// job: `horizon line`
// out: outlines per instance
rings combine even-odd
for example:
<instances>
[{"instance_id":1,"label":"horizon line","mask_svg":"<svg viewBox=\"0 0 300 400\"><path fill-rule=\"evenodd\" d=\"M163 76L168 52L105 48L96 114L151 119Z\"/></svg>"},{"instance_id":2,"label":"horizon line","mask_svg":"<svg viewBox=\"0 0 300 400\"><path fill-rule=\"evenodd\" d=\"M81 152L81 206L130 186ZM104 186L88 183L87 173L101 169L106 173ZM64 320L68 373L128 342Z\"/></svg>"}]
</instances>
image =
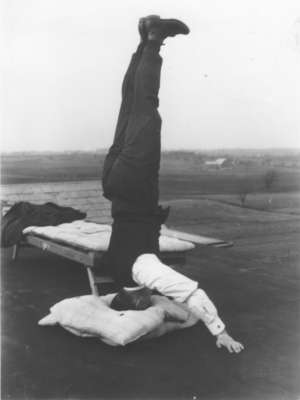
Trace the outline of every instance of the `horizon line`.
<instances>
[{"instance_id":1,"label":"horizon line","mask_svg":"<svg viewBox=\"0 0 300 400\"><path fill-rule=\"evenodd\" d=\"M189 148L170 148L172 149L164 148L160 152L174 152L178 151L187 152L199 152L222 151L281 151L300 151L300 147L294 147L232 147L204 148L206 149L196 148L193 149ZM0 154L4 155L9 154L26 153L24 154L36 153L34 154L41 153L94 153L108 151L109 147L102 148L92 149L87 150L79 149L73 149L51 150L11 150L1 151L0 149Z\"/></svg>"}]
</instances>

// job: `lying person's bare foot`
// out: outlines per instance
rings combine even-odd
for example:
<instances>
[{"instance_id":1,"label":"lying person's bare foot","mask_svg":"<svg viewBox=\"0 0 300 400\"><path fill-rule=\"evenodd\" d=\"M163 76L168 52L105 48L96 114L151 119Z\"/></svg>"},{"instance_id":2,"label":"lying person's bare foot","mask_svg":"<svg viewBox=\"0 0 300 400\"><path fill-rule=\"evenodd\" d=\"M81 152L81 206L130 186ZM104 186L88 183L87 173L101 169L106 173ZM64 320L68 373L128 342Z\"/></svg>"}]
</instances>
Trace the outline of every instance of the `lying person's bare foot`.
<instances>
[{"instance_id":1,"label":"lying person's bare foot","mask_svg":"<svg viewBox=\"0 0 300 400\"><path fill-rule=\"evenodd\" d=\"M244 348L243 344L234 340L227 332L225 329L224 331L217 335L217 338L216 345L218 348L225 347L231 353L240 353Z\"/></svg>"}]
</instances>

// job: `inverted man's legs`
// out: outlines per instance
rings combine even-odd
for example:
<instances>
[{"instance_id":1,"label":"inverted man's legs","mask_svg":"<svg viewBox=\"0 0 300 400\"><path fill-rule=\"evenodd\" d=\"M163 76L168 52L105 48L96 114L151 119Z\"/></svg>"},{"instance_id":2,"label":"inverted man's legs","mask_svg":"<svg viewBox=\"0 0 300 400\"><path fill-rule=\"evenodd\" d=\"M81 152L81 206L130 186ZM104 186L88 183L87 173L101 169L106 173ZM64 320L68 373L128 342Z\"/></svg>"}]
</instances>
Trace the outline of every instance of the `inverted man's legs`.
<instances>
[{"instance_id":1,"label":"inverted man's legs","mask_svg":"<svg viewBox=\"0 0 300 400\"><path fill-rule=\"evenodd\" d=\"M162 214L158 206L158 179L160 159L160 138L161 120L157 110L159 85L162 60L158 53L159 45L144 44L139 46L138 50L133 56L124 80L122 94L122 102L114 140L104 164L103 181L104 196L111 200L113 221L111 238L108 251L104 258L104 261L120 287L137 285L133 282L131 275L132 266L137 257L144 253L150 253L159 254L159 233L162 220Z\"/></svg>"},{"instance_id":2,"label":"inverted man's legs","mask_svg":"<svg viewBox=\"0 0 300 400\"><path fill-rule=\"evenodd\" d=\"M105 186L105 183L108 177L111 168L122 150L124 143L125 132L127 127L130 115L133 102L134 94L134 87L135 73L140 60L141 55L144 47L144 43L142 41L137 48L136 52L132 56L128 67L123 80L122 87L122 99L120 108L116 127L112 146L110 148L104 162L102 176L103 185Z\"/></svg>"},{"instance_id":3,"label":"inverted man's legs","mask_svg":"<svg viewBox=\"0 0 300 400\"><path fill-rule=\"evenodd\" d=\"M158 178L160 162L160 141L161 119L157 110L158 104L158 95L162 60L158 53L160 46L154 46L148 42L144 47L135 70L133 85L126 88L130 93L124 97L132 99L131 104L126 103L126 111L122 111L118 124L120 128L115 138L115 157L106 170L103 182L104 196L108 198L113 202L117 200L128 204L133 209L140 213L147 215L155 213L158 205ZM128 115L125 113L130 110Z\"/></svg>"},{"instance_id":4,"label":"inverted man's legs","mask_svg":"<svg viewBox=\"0 0 300 400\"><path fill-rule=\"evenodd\" d=\"M104 260L119 285L135 285L131 277L131 272L134 261L140 255L146 253L159 254L159 246L158 242L160 227L167 215L158 206L159 191L158 186L161 145L160 141L161 119L157 109L159 104L158 97L162 60L159 54L160 47L164 39L169 36L174 36L179 33L188 33L188 28L178 20L162 20L158 17L152 17L144 19L143 25L142 42L132 60L124 80L123 89L123 98L113 145L110 150L104 166L103 181L104 196L111 200L113 221L111 238L109 248Z\"/></svg>"}]
</instances>

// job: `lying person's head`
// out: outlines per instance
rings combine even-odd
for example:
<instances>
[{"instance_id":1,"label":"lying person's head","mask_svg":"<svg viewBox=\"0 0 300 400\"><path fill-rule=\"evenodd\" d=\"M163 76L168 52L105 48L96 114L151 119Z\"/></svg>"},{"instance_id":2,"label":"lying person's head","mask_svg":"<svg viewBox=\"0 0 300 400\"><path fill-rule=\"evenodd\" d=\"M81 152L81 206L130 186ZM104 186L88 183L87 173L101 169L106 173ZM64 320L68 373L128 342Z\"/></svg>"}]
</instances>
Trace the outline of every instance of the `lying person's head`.
<instances>
[{"instance_id":1,"label":"lying person's head","mask_svg":"<svg viewBox=\"0 0 300 400\"><path fill-rule=\"evenodd\" d=\"M152 305L151 300L151 294L152 294L151 290L145 287L138 288L125 288L121 289L113 299L110 306L112 308L119 311L130 310L144 310L148 308Z\"/></svg>"}]
</instances>

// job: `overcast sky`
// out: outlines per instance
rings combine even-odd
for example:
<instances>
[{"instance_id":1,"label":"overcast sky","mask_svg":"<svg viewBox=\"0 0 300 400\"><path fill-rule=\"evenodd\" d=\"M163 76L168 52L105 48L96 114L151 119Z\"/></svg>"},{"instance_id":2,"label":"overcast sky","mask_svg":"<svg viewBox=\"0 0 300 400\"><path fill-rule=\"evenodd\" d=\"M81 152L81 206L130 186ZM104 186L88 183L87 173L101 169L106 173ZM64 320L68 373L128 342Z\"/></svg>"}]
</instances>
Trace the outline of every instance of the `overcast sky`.
<instances>
[{"instance_id":1,"label":"overcast sky","mask_svg":"<svg viewBox=\"0 0 300 400\"><path fill-rule=\"evenodd\" d=\"M296 0L150 0L6 0L3 7L6 59L4 71L4 134L2 138L3 151L26 150L90 150L110 146L119 107L121 82L131 55L138 42L137 24L139 17L154 13L166 17L182 18L191 28L190 35L168 39L161 52L164 59L161 81L160 110L163 119L162 144L165 149L198 149L215 148L300 147L300 2Z\"/></svg>"}]
</instances>

